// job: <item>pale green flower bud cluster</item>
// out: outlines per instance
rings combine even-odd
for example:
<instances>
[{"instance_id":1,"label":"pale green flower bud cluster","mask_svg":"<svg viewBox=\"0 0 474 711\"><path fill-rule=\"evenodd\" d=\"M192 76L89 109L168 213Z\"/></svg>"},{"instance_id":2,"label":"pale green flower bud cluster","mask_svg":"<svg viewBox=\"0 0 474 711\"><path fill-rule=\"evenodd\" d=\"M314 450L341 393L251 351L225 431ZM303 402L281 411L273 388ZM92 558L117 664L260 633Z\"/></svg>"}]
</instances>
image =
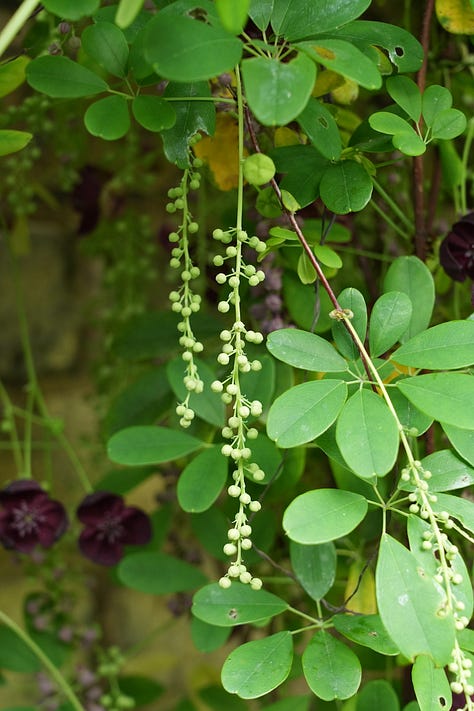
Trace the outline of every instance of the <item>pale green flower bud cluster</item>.
<instances>
[{"instance_id":1,"label":"pale green flower bud cluster","mask_svg":"<svg viewBox=\"0 0 474 711\"><path fill-rule=\"evenodd\" d=\"M464 694L467 699L470 699L474 693L474 685L472 682L472 668L473 664L471 659L467 657L464 652L457 643L452 653L453 661L449 663L448 670L455 676L455 680L451 682L450 686L453 693L460 694Z\"/></svg>"},{"instance_id":2,"label":"pale green flower bud cluster","mask_svg":"<svg viewBox=\"0 0 474 711\"><path fill-rule=\"evenodd\" d=\"M189 400L192 393L202 393L204 385L199 375L195 357L203 351L203 345L194 335L190 318L201 309L201 296L193 291L191 282L200 276L200 269L193 264L192 258L190 253L189 236L198 232L200 226L193 219L188 207L188 193L190 189L197 189L200 184L200 175L195 169L201 167L202 163L201 159L192 159L192 168L185 170L180 185L168 191L168 197L172 200L166 205L167 212L172 213L182 211L182 220L181 225L177 230L170 233L168 239L172 245L170 265L173 269L180 270L180 277L181 285L169 293L172 311L180 315L181 319L177 327L180 333L179 344L183 347L182 357L184 364L184 375L183 380L187 393L185 400L177 405L176 412L180 419L180 425L185 428L189 427L195 415L194 411L189 405Z\"/></svg>"},{"instance_id":3,"label":"pale green flower bud cluster","mask_svg":"<svg viewBox=\"0 0 474 711\"><path fill-rule=\"evenodd\" d=\"M230 413L222 430L222 436L226 440L221 449L222 454L234 462L233 482L228 488L228 495L239 502L239 507L228 533L228 542L223 546L224 553L232 559L225 576L220 579L219 584L226 589L234 578L259 590L263 582L252 575L244 564L243 556L252 546L251 536L253 532L246 512L255 513L261 509L260 502L252 499L246 490L246 476L258 482L265 478L265 473L252 459L252 451L249 445L258 435L258 430L248 424L249 418L260 418L263 408L261 401L247 399L241 387L241 376L246 373L259 371L263 365L258 359L250 360L246 352L246 344L262 344L263 334L246 328L241 318L240 299L240 288L245 279L251 287L262 283L265 275L252 264L246 264L243 258L243 246L248 245L260 253L266 250L265 243L253 236L249 238L245 230L233 228L226 231L215 229L212 237L226 246L225 254L214 257L213 263L217 268L226 265L226 269L217 274L216 281L219 285L230 287L228 297L219 301L218 310L222 313L234 312L234 324L220 333L221 349L216 359L220 366L229 366L229 374L221 380L216 380L210 385L213 391L220 394L222 401L229 407Z\"/></svg>"}]
</instances>

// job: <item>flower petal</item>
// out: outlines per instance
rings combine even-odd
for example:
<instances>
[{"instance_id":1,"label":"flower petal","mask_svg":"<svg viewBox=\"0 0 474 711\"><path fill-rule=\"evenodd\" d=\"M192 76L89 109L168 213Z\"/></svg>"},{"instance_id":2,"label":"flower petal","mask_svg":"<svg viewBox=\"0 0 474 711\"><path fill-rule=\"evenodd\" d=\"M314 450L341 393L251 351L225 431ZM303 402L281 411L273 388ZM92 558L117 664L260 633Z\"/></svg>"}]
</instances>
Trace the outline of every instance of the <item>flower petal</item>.
<instances>
[{"instance_id":1,"label":"flower petal","mask_svg":"<svg viewBox=\"0 0 474 711\"><path fill-rule=\"evenodd\" d=\"M126 507L123 513L122 522L125 532L122 538L122 542L127 545L141 545L149 542L152 535L152 527L149 517L142 511L135 507Z\"/></svg>"},{"instance_id":2,"label":"flower petal","mask_svg":"<svg viewBox=\"0 0 474 711\"><path fill-rule=\"evenodd\" d=\"M117 541L112 543L104 539L100 539L94 530L86 528L80 535L79 540L79 547L82 554L87 558L100 565L111 566L117 564L123 556L123 547L121 543Z\"/></svg>"},{"instance_id":3,"label":"flower petal","mask_svg":"<svg viewBox=\"0 0 474 711\"><path fill-rule=\"evenodd\" d=\"M122 512L125 507L122 497L112 493L103 491L97 491L85 497L77 509L76 515L81 522L87 525L97 525L106 515L121 516Z\"/></svg>"}]
</instances>

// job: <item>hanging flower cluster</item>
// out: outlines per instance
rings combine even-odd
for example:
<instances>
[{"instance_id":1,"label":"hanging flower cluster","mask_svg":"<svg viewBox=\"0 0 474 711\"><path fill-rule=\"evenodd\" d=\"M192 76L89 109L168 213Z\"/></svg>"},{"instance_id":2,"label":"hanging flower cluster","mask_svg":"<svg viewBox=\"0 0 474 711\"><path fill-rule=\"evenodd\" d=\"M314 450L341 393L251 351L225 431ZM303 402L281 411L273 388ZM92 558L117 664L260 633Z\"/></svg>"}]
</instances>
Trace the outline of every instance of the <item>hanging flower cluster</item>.
<instances>
[{"instance_id":1,"label":"hanging flower cluster","mask_svg":"<svg viewBox=\"0 0 474 711\"><path fill-rule=\"evenodd\" d=\"M125 545L142 545L150 540L152 533L151 524L148 516L138 508L126 506L122 497L112 493L99 491L85 497L77 510L77 517L84 526L79 538L79 547L83 555L98 564L108 566L115 565L123 557ZM29 479L15 481L0 491L0 543L7 549L29 554L38 546L48 549L66 532L69 522L65 509L61 503L50 498L37 482Z\"/></svg>"}]
</instances>

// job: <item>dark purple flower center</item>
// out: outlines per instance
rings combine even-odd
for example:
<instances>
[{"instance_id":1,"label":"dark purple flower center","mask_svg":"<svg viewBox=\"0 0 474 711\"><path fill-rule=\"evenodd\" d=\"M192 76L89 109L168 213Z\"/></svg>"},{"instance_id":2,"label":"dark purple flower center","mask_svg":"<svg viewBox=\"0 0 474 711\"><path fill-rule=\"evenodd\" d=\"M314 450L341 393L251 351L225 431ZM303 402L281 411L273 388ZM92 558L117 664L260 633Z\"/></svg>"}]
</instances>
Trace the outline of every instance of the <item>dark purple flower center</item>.
<instances>
[{"instance_id":1,"label":"dark purple flower center","mask_svg":"<svg viewBox=\"0 0 474 711\"><path fill-rule=\"evenodd\" d=\"M125 529L121 522L121 516L108 516L96 524L97 533L97 537L99 541L106 540L109 544L113 544L121 540L125 533Z\"/></svg>"},{"instance_id":2,"label":"dark purple flower center","mask_svg":"<svg viewBox=\"0 0 474 711\"><path fill-rule=\"evenodd\" d=\"M34 505L34 502L29 503L25 501L21 501L12 511L12 515L11 528L17 531L18 535L23 538L33 533L36 533L41 525L47 520L45 515Z\"/></svg>"}]
</instances>

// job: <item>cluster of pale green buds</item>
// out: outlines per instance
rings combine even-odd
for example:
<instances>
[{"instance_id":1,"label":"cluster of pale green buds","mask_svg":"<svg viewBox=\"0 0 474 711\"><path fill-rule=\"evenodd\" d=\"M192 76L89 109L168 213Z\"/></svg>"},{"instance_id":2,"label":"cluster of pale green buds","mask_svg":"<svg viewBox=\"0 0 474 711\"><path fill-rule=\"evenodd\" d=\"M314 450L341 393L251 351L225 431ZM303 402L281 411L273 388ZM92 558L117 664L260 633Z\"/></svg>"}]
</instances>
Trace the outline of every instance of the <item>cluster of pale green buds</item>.
<instances>
[{"instance_id":1,"label":"cluster of pale green buds","mask_svg":"<svg viewBox=\"0 0 474 711\"><path fill-rule=\"evenodd\" d=\"M460 648L456 647L452 652L453 660L448 666L448 670L456 676L456 680L450 683L452 691L457 694L460 694L464 693L466 697L471 697L474 693L474 685L471 683L472 669L473 664L471 659L466 657Z\"/></svg>"},{"instance_id":2,"label":"cluster of pale green buds","mask_svg":"<svg viewBox=\"0 0 474 711\"><path fill-rule=\"evenodd\" d=\"M202 160L193 158L191 169L186 170L180 185L167 191L170 202L165 206L168 213L183 211L182 225L176 231L172 231L168 236L169 242L173 245L171 253L170 266L175 270L181 269L180 276L181 283L180 287L170 292L169 297L172 311L182 317L177 327L180 333L179 344L183 347L182 358L185 364L185 374L183 380L187 393L185 400L177 405L176 412L180 419L180 426L189 427L195 415L194 411L189 405L189 398L192 393L202 393L204 384L199 375L195 357L203 351L203 345L194 335L191 323L191 316L199 311L201 306L201 296L193 292L190 282L200 276L200 269L193 264L190 255L188 237L198 232L199 224L193 220L188 208L187 195L189 189L197 189L200 185L200 175L195 169L202 166Z\"/></svg>"}]
</instances>

